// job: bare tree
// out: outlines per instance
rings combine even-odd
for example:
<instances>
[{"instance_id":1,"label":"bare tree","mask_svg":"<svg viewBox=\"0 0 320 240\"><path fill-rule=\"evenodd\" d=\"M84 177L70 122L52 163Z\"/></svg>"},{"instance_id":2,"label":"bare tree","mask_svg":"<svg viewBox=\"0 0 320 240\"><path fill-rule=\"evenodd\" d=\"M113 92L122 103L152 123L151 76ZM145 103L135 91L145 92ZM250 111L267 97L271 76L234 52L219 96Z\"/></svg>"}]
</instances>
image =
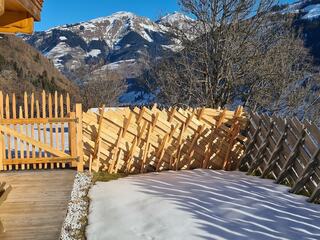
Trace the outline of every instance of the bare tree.
<instances>
[{"instance_id":1,"label":"bare tree","mask_svg":"<svg viewBox=\"0 0 320 240\"><path fill-rule=\"evenodd\" d=\"M174 56L165 57L154 65L152 71L157 87L159 100L172 105L183 105L217 107L223 107L228 104L232 104L235 100L239 100L242 104L255 110L266 110L270 112L279 112L282 108L292 109L306 97L307 87L302 87L298 82L308 78L316 78L312 63L312 59L299 36L299 32L292 29L293 18L271 11L278 2L274 0L180 0L180 5L186 13L194 17L194 21L190 21L189 30L172 26L173 37L181 44L182 50Z\"/></svg>"},{"instance_id":2,"label":"bare tree","mask_svg":"<svg viewBox=\"0 0 320 240\"><path fill-rule=\"evenodd\" d=\"M81 91L82 99L85 110L86 109L97 107L99 107L104 104L107 106L117 106L119 103L119 97L126 91L127 87L125 79L121 78L121 76L115 72L106 69L103 73L92 75L88 81L82 86Z\"/></svg>"}]
</instances>

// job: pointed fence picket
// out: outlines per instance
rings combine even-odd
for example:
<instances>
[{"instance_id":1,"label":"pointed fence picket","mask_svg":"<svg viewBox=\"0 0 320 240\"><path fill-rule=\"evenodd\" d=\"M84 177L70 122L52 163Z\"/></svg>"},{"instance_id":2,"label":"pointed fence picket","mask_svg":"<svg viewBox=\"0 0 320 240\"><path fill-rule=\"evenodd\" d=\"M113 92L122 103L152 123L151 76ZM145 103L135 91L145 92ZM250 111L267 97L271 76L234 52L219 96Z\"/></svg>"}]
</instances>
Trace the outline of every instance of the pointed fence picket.
<instances>
[{"instance_id":1,"label":"pointed fence picket","mask_svg":"<svg viewBox=\"0 0 320 240\"><path fill-rule=\"evenodd\" d=\"M77 143L82 142L82 111L81 104L75 105L75 112L71 112L70 98L68 93L64 96L54 91L54 95L43 91L41 95L41 102L33 92L30 96L25 92L22 99L24 103L20 106L17 105L16 93L11 95L0 92L0 170L8 170L43 169L64 168L68 165L79 168L77 169L82 171L82 152ZM42 111L40 111L40 102Z\"/></svg>"}]
</instances>

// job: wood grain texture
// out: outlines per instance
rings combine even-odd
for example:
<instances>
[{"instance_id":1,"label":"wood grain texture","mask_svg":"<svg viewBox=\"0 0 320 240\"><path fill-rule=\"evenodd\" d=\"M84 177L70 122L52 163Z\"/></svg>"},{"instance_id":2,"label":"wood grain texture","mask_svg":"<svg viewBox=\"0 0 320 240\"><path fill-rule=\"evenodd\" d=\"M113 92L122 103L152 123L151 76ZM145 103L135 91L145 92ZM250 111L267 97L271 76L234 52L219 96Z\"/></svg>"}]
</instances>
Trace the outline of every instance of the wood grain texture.
<instances>
[{"instance_id":1,"label":"wood grain texture","mask_svg":"<svg viewBox=\"0 0 320 240\"><path fill-rule=\"evenodd\" d=\"M98 111L83 112L83 128L84 160L87 167L93 162L92 156L98 145L100 150L100 156L94 165L94 171L102 170L112 173L122 172L131 173L142 173L172 169L177 170L186 169L203 168L222 169L225 160L228 170L234 169L243 153L245 137L241 135L241 130L245 130L247 121L245 112L240 108L235 112L227 110L201 108L197 109L182 109L176 108L160 109L155 105L150 109L145 107L141 108L108 108L102 113Z\"/></svg>"},{"instance_id":2,"label":"wood grain texture","mask_svg":"<svg viewBox=\"0 0 320 240\"><path fill-rule=\"evenodd\" d=\"M316 202L320 202L319 190L320 184L320 129L312 123L308 122L301 122L296 118L283 118L276 116L259 115L253 112L249 114L249 127L247 131L248 137L245 153L239 165L240 170L246 171L250 174L258 175L264 178L270 178L275 179L277 183L285 184L291 187L290 192L310 196L309 201Z\"/></svg>"},{"instance_id":3,"label":"wood grain texture","mask_svg":"<svg viewBox=\"0 0 320 240\"><path fill-rule=\"evenodd\" d=\"M70 96L66 94L66 101L64 101L64 96L55 91L53 95L42 90L41 96L34 93L29 94L26 92L20 97L23 101L20 106L17 103L15 94L12 95L12 102L8 94L4 94L0 91L0 164L0 171L5 170L21 170L57 168L77 165L78 159L76 155L70 155L72 151L69 146L73 146L75 151L81 145L82 131L79 127L82 123L81 119L82 113L81 109L77 117L70 114ZM70 125L80 129L74 135L64 134L69 132ZM76 143L68 146L64 143L72 141ZM41 99L41 110L40 107L40 97ZM68 126L66 131L65 126ZM67 124L73 122L74 124Z\"/></svg>"},{"instance_id":4,"label":"wood grain texture","mask_svg":"<svg viewBox=\"0 0 320 240\"><path fill-rule=\"evenodd\" d=\"M75 171L70 170L38 171L13 172L0 174L0 182L4 181L12 186L12 190L8 196L7 200L0 206L0 217L6 231L5 233L0 233L0 240L55 240L59 239L61 227L66 214L67 206L69 201L75 175Z\"/></svg>"}]
</instances>

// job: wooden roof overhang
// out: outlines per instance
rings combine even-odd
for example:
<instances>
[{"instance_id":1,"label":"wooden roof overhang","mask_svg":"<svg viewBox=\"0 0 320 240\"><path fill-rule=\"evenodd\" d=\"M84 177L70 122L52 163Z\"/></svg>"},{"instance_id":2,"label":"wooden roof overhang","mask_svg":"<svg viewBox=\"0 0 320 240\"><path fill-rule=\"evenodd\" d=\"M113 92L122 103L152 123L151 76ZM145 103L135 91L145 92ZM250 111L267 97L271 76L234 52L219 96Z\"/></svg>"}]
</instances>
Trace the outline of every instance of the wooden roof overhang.
<instances>
[{"instance_id":1,"label":"wooden roof overhang","mask_svg":"<svg viewBox=\"0 0 320 240\"><path fill-rule=\"evenodd\" d=\"M0 33L21 33L32 34L34 27L34 21L40 21L43 2L43 0L0 0Z\"/></svg>"}]
</instances>

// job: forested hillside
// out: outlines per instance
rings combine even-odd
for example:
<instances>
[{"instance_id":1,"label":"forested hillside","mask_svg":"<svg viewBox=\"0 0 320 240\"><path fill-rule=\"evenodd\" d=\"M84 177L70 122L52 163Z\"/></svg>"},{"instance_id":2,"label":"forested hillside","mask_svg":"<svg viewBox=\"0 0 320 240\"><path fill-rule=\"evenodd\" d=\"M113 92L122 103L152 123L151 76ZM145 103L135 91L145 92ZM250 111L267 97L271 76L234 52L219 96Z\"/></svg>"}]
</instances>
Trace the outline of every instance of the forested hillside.
<instances>
[{"instance_id":1,"label":"forested hillside","mask_svg":"<svg viewBox=\"0 0 320 240\"><path fill-rule=\"evenodd\" d=\"M29 45L25 43L22 39L12 35L0 35L0 88L4 91L9 93L14 92L33 91L44 90L52 92L56 90L60 92L68 92L72 95L75 95L78 91L78 87L68 79L58 70L55 67L51 61L45 57L38 51Z\"/></svg>"}]
</instances>

